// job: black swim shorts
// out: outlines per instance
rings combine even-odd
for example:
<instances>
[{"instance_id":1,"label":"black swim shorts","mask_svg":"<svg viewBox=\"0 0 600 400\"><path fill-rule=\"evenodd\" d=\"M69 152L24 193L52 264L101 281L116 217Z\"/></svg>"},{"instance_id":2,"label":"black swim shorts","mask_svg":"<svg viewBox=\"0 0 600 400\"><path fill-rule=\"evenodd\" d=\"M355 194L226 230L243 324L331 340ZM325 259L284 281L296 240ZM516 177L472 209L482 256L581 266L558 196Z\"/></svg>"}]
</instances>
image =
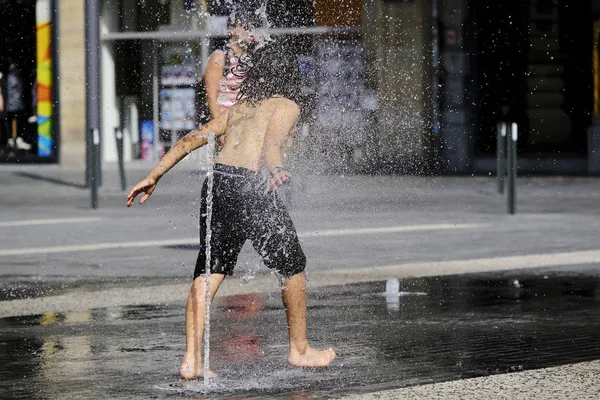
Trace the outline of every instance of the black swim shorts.
<instances>
[{"instance_id":1,"label":"black swim shorts","mask_svg":"<svg viewBox=\"0 0 600 400\"><path fill-rule=\"evenodd\" d=\"M266 267L277 270L285 279L305 270L306 258L301 248L295 228L287 210L275 190L265 194L267 180L265 176L247 169L220 164L215 164L213 171L213 189L210 244L211 273L231 275L236 264L238 256L246 240L250 240L253 246L262 258ZM204 180L201 195L200 220L200 248L194 273L194 279L206 272L207 206L208 179Z\"/></svg>"}]
</instances>

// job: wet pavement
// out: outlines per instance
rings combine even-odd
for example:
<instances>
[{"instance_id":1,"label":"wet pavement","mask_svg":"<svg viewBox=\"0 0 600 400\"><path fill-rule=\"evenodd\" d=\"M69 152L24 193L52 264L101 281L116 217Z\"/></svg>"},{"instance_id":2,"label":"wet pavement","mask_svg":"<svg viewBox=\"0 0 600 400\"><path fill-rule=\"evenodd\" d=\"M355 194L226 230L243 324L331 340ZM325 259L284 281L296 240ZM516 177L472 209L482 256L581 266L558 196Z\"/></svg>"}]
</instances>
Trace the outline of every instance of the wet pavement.
<instances>
[{"instance_id":1,"label":"wet pavement","mask_svg":"<svg viewBox=\"0 0 600 400\"><path fill-rule=\"evenodd\" d=\"M382 281L323 287L309 288L309 338L316 347L333 346L339 355L330 367L318 369L292 368L286 364L287 336L284 313L279 295L274 293L221 296L216 300L211 323L211 367L220 374L207 390L201 382L180 382L176 374L184 349L184 302L177 303L103 308L59 314L48 314L0 319L0 391L2 399L160 398L273 399L302 399L335 398L350 394L364 394L382 390L522 371L600 359L600 279L597 273L567 275L557 272L513 272L400 279L400 295L385 296L386 282Z\"/></svg>"},{"instance_id":2,"label":"wet pavement","mask_svg":"<svg viewBox=\"0 0 600 400\"><path fill-rule=\"evenodd\" d=\"M309 335L315 346L334 346L339 356L330 368L315 370L290 368L286 362L287 343L285 319L275 278L262 268L252 248L242 252L234 277L223 284L213 315L211 362L220 375L207 392L201 382L180 383L177 374L184 347L184 303L197 253L198 233L198 193L202 175L193 169L174 169L161 182L161 188L144 207L125 208L116 168L104 173L98 210L89 210L89 190L82 189L83 171L19 166L16 170L0 169L0 269L0 399L166 398L271 399L350 398L355 399L430 398L457 399L600 398L600 351L598 325L600 195L598 178L518 177L517 215L506 214L506 197L498 194L494 177L328 176L296 175L290 198L291 212L309 262ZM399 277L402 291L414 293L388 299L381 294L389 277ZM129 184L143 178L153 164L127 170ZM524 395L510 397L514 386Z\"/></svg>"}]
</instances>

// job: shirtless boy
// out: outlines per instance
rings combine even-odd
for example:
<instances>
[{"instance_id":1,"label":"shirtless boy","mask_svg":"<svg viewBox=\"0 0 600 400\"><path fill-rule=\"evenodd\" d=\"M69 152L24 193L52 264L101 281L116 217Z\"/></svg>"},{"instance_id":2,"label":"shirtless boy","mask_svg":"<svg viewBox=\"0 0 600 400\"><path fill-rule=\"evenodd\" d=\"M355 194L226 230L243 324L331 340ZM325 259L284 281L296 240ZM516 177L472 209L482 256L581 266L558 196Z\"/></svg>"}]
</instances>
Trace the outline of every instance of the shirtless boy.
<instances>
[{"instance_id":1,"label":"shirtless boy","mask_svg":"<svg viewBox=\"0 0 600 400\"><path fill-rule=\"evenodd\" d=\"M276 270L282 278L282 296L288 322L289 344L288 362L293 366L312 367L328 366L335 357L334 349L318 350L309 346L306 334L306 291L304 270L306 259L299 243L296 231L288 213L276 190L292 178L284 166L284 153L292 137L299 114L299 107L293 99L298 92L298 65L292 55L273 43L256 51L252 58L253 62L240 89L240 101L200 129L191 132L177 142L145 179L138 183L128 195L127 206L132 206L137 195L144 193L139 204L146 202L155 189L160 178L190 152L206 144L211 133L224 137L223 148L215 159L213 189L213 209L212 214L210 294L212 300L226 275L231 275L244 242L249 239L268 267ZM206 179L201 192L200 249L194 275L194 280L188 296L186 312L186 350L179 374L186 380L203 376L201 346L204 324L206 276L205 271L206 209L207 183Z\"/></svg>"}]
</instances>

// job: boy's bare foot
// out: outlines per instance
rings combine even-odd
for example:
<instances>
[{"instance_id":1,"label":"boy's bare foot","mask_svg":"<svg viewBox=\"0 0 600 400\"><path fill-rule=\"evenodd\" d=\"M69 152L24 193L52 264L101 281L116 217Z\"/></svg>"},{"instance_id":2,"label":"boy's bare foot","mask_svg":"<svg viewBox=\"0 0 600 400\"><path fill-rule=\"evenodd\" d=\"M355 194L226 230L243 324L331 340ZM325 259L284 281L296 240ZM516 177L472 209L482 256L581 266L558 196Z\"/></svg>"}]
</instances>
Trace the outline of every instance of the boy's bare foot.
<instances>
[{"instance_id":1,"label":"boy's bare foot","mask_svg":"<svg viewBox=\"0 0 600 400\"><path fill-rule=\"evenodd\" d=\"M188 380L203 378L204 376L204 369L202 364L198 362L198 366L194 367L195 364L193 358L189 358L185 357L180 368L180 374L181 378ZM209 371L209 378L213 378L217 376L213 371Z\"/></svg>"},{"instance_id":2,"label":"boy's bare foot","mask_svg":"<svg viewBox=\"0 0 600 400\"><path fill-rule=\"evenodd\" d=\"M303 353L296 349L291 348L288 361L291 365L302 367L323 367L329 365L334 359L336 355L332 348L325 350L317 350L307 345Z\"/></svg>"}]
</instances>

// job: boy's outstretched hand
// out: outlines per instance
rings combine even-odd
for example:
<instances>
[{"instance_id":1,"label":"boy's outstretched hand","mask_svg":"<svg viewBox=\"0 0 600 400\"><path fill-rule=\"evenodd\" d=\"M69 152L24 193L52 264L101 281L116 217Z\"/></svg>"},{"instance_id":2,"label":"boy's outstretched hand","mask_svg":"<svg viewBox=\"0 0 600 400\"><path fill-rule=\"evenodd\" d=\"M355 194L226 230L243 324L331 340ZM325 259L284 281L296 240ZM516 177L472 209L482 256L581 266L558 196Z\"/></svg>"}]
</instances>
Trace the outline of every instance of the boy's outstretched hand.
<instances>
[{"instance_id":1,"label":"boy's outstretched hand","mask_svg":"<svg viewBox=\"0 0 600 400\"><path fill-rule=\"evenodd\" d=\"M280 169L277 173L275 173L269 181L267 185L267 189L266 192L268 192L272 190L276 190L281 186L287 183L291 180L291 175L288 171L284 169Z\"/></svg>"},{"instance_id":2,"label":"boy's outstretched hand","mask_svg":"<svg viewBox=\"0 0 600 400\"><path fill-rule=\"evenodd\" d=\"M157 184L156 180L150 178L146 178L141 181L136 185L133 188L130 192L127 197L127 206L129 207L133 206L134 200L140 193L144 193L140 200L140 204L142 204L148 199L155 189Z\"/></svg>"}]
</instances>

